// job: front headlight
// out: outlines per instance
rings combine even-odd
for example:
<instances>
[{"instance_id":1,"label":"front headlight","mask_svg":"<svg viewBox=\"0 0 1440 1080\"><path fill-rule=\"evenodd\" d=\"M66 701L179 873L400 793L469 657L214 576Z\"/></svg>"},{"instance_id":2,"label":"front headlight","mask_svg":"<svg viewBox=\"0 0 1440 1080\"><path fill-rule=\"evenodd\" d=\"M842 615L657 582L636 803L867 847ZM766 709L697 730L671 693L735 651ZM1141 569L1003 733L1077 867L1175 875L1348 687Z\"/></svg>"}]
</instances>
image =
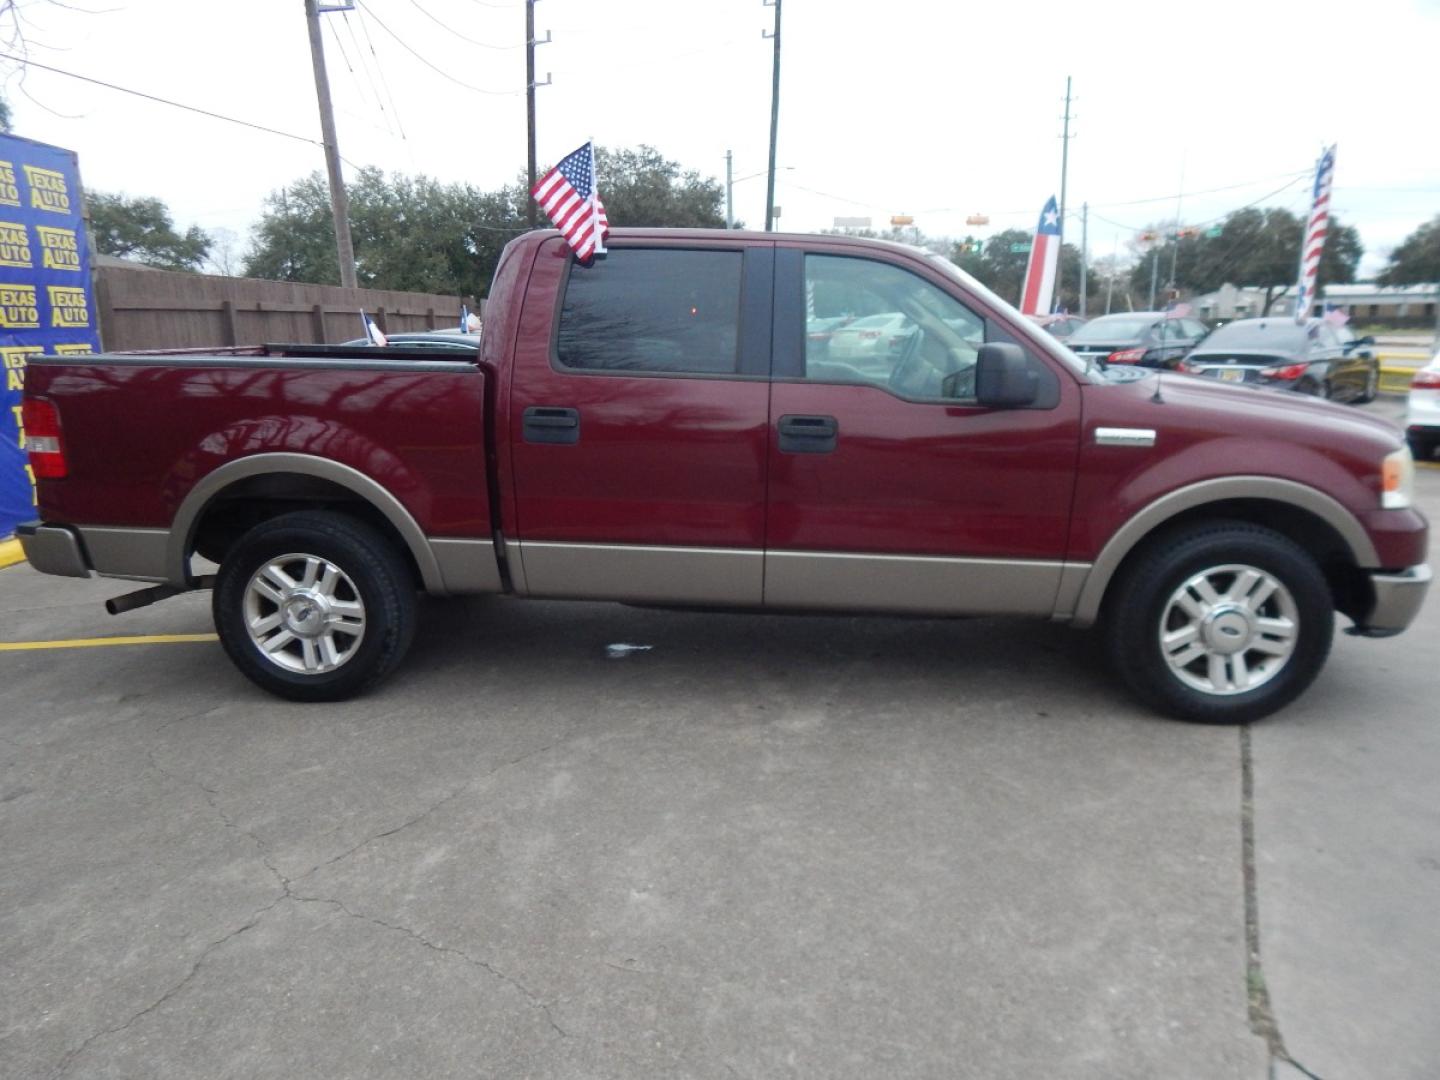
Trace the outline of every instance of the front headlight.
<instances>
[{"instance_id":1,"label":"front headlight","mask_svg":"<svg viewBox=\"0 0 1440 1080\"><path fill-rule=\"evenodd\" d=\"M1405 446L1384 457L1382 465L1381 503L1383 509L1403 509L1412 506L1414 481L1414 463L1409 447Z\"/></svg>"}]
</instances>

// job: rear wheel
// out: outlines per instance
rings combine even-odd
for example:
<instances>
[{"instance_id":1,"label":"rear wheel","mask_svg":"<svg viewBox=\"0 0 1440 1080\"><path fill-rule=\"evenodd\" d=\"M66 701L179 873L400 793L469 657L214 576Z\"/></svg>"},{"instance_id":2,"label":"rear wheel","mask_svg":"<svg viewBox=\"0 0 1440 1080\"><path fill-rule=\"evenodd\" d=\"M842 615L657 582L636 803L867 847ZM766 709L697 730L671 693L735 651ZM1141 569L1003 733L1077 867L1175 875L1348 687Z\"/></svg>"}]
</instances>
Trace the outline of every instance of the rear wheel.
<instances>
[{"instance_id":1,"label":"rear wheel","mask_svg":"<svg viewBox=\"0 0 1440 1080\"><path fill-rule=\"evenodd\" d=\"M1378 393L1379 374L1377 365L1371 365L1367 370L1364 390L1356 400L1357 404L1367 404L1375 400Z\"/></svg>"},{"instance_id":2,"label":"rear wheel","mask_svg":"<svg viewBox=\"0 0 1440 1080\"><path fill-rule=\"evenodd\" d=\"M1409 433L1407 439L1414 460L1418 462L1429 461L1434 452L1437 442L1435 438Z\"/></svg>"},{"instance_id":3,"label":"rear wheel","mask_svg":"<svg viewBox=\"0 0 1440 1080\"><path fill-rule=\"evenodd\" d=\"M384 678L401 661L413 634L415 619L414 585L406 565L391 543L369 526L339 514L307 511L283 515L250 529L227 554L218 573L212 603L215 625L225 650L237 667L256 684L279 696L301 701L332 701L352 696Z\"/></svg>"},{"instance_id":4,"label":"rear wheel","mask_svg":"<svg viewBox=\"0 0 1440 1080\"><path fill-rule=\"evenodd\" d=\"M1301 547L1272 530L1240 522L1217 522L1183 529L1160 537L1124 570L1107 601L1106 646L1113 664L1129 688L1143 701L1172 716L1212 723L1237 723L1257 719L1285 706L1307 688L1321 669L1331 647L1334 613L1328 586L1317 565Z\"/></svg>"}]
</instances>

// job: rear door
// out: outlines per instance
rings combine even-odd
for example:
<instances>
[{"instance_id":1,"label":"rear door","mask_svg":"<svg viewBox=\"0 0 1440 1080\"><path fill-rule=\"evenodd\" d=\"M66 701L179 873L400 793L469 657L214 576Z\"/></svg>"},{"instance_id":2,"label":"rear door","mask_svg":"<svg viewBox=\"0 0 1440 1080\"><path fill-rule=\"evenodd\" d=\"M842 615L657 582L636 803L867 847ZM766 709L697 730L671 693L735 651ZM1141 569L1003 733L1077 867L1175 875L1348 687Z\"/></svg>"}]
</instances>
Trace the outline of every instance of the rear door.
<instances>
[{"instance_id":1,"label":"rear door","mask_svg":"<svg viewBox=\"0 0 1440 1080\"><path fill-rule=\"evenodd\" d=\"M1061 573L1078 450L1080 395L1075 378L1036 352L1029 357L1042 382L1042 400L1033 408L998 410L981 407L974 398L974 370L978 348L987 341L1014 340L1002 318L922 259L866 249L783 247L777 252L775 366L770 405L770 465L765 600L769 607L1047 614L1053 610ZM845 317L858 321L886 314L897 316L873 349L840 355L816 348L805 332L806 320Z\"/></svg>"},{"instance_id":2,"label":"rear door","mask_svg":"<svg viewBox=\"0 0 1440 1080\"><path fill-rule=\"evenodd\" d=\"M518 590L529 594L661 602L757 605L761 599L773 247L767 243L653 241L649 246L616 246L589 266L579 265L558 238L541 249L532 272L516 344L508 410Z\"/></svg>"}]
</instances>

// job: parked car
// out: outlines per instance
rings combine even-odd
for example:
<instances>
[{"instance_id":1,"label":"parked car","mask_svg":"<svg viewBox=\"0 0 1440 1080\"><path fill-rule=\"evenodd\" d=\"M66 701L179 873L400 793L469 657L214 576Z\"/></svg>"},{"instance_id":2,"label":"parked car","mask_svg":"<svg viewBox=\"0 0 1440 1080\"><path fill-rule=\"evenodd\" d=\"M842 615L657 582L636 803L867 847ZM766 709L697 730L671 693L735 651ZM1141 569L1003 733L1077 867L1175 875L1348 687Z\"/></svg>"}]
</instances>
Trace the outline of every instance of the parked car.
<instances>
[{"instance_id":1,"label":"parked car","mask_svg":"<svg viewBox=\"0 0 1440 1080\"><path fill-rule=\"evenodd\" d=\"M1413 621L1429 584L1427 522L1413 506L1412 456L1395 427L1373 416L1293 395L1261 394L1223 382L1088 365L946 259L898 245L841 236L616 228L606 258L579 265L555 230L526 232L508 244L494 276L479 358L435 350L275 346L258 356L34 356L27 371L22 412L40 519L17 530L34 570L139 579L150 587L109 602L117 613L213 583L212 611L224 651L248 678L277 696L335 701L371 687L401 662L417 622L416 592L616 601L702 610L1024 616L1104 628L1105 649L1125 685L1156 709L1202 721L1243 722L1280 708L1311 684L1329 652L1337 611L1362 635L1393 635ZM856 312L894 312L909 323L905 347L855 365L817 358L807 347L807 297ZM211 579L194 555L219 565Z\"/></svg>"},{"instance_id":2,"label":"parked car","mask_svg":"<svg viewBox=\"0 0 1440 1080\"><path fill-rule=\"evenodd\" d=\"M1440 444L1440 349L1430 361L1413 376L1408 393L1405 423L1407 439L1416 460L1429 461Z\"/></svg>"},{"instance_id":3,"label":"parked car","mask_svg":"<svg viewBox=\"0 0 1440 1080\"><path fill-rule=\"evenodd\" d=\"M477 355L481 336L480 332L463 332L457 329L415 332L404 332L387 335L387 347L436 351L456 354ZM364 337L342 343L344 347L373 347L371 342Z\"/></svg>"},{"instance_id":4,"label":"parked car","mask_svg":"<svg viewBox=\"0 0 1440 1080\"><path fill-rule=\"evenodd\" d=\"M1360 338L1343 344L1335 327L1321 320L1311 320L1302 326L1289 317L1268 317L1237 320L1216 330L1180 364L1180 371L1227 381L1283 389L1341 401L1367 403L1378 393L1379 367L1376 356L1362 353Z\"/></svg>"},{"instance_id":5,"label":"parked car","mask_svg":"<svg viewBox=\"0 0 1440 1080\"><path fill-rule=\"evenodd\" d=\"M1136 312L1101 316L1091 320L1073 332L1066 343L1076 355L1087 361L1173 369L1210 331L1203 321L1186 316L1176 316L1162 312Z\"/></svg>"},{"instance_id":6,"label":"parked car","mask_svg":"<svg viewBox=\"0 0 1440 1080\"><path fill-rule=\"evenodd\" d=\"M828 359L852 365L862 370L889 370L916 330L916 325L905 313L891 312L862 317L832 330L829 336Z\"/></svg>"},{"instance_id":7,"label":"parked car","mask_svg":"<svg viewBox=\"0 0 1440 1080\"><path fill-rule=\"evenodd\" d=\"M1065 314L1052 314L1048 315L1031 315L1026 317L1058 339L1063 340L1069 339L1078 329L1086 324L1088 320L1076 316Z\"/></svg>"}]
</instances>

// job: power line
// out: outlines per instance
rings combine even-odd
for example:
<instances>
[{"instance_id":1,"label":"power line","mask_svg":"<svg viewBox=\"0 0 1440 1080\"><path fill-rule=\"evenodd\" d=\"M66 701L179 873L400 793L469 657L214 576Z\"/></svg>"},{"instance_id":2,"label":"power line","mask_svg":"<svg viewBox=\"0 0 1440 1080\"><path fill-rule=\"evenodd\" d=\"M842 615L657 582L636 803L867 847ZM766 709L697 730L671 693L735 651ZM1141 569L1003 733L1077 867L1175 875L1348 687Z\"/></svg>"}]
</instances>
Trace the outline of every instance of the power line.
<instances>
[{"instance_id":1,"label":"power line","mask_svg":"<svg viewBox=\"0 0 1440 1080\"><path fill-rule=\"evenodd\" d=\"M519 90L506 91L485 89L466 83L441 69L402 39L383 22L367 4L362 5L356 4L404 49L432 70L446 79L463 88L482 94L494 96L512 96L524 92Z\"/></svg>"},{"instance_id":2,"label":"power line","mask_svg":"<svg viewBox=\"0 0 1440 1080\"><path fill-rule=\"evenodd\" d=\"M318 146L324 145L319 140L266 126L122 86L54 67L8 53L0 52L0 59L6 59L29 67L33 67L156 102L268 133Z\"/></svg>"},{"instance_id":3,"label":"power line","mask_svg":"<svg viewBox=\"0 0 1440 1080\"><path fill-rule=\"evenodd\" d=\"M416 0L410 0L413 6L428 18L446 30L451 36L474 46L498 51L509 50L524 47L523 43L507 45L498 45L474 40L458 32L449 24L434 15L425 8Z\"/></svg>"},{"instance_id":4,"label":"power line","mask_svg":"<svg viewBox=\"0 0 1440 1080\"><path fill-rule=\"evenodd\" d=\"M384 88L386 96L389 100L401 140L408 142L398 109L384 73L384 67L379 61L366 25L361 14L357 10L357 19L361 24L376 72L378 73L380 85ZM355 44L357 52L360 56L368 77L370 73L369 65L365 63L363 55L360 51L359 44L348 19L348 12L341 11L342 17ZM380 109L384 111L383 102ZM377 102L379 97L377 90Z\"/></svg>"}]
</instances>

